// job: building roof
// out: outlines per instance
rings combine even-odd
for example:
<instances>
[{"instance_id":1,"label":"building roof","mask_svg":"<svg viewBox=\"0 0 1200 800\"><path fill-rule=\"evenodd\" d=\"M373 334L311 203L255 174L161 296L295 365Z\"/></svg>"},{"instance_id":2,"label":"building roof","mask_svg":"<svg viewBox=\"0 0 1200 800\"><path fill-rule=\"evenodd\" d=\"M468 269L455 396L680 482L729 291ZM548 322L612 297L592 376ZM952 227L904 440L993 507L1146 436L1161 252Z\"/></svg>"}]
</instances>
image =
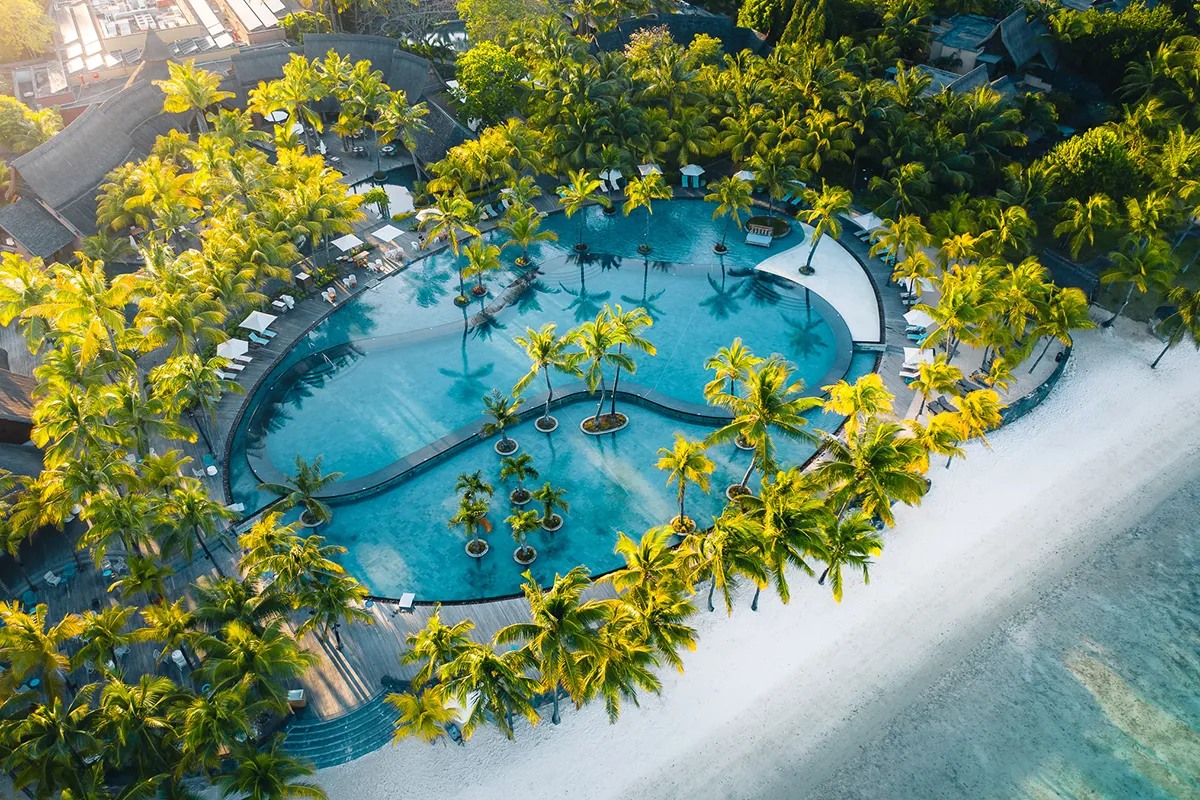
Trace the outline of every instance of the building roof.
<instances>
[{"instance_id":1,"label":"building roof","mask_svg":"<svg viewBox=\"0 0 1200 800\"><path fill-rule=\"evenodd\" d=\"M126 88L139 81L165 80L170 78L168 63L172 58L171 50L152 28L147 30L141 56L141 61L125 83Z\"/></svg>"},{"instance_id":2,"label":"building roof","mask_svg":"<svg viewBox=\"0 0 1200 800\"><path fill-rule=\"evenodd\" d=\"M461 125L436 102L428 102L430 112L423 118L430 130L416 133L414 137L416 148L416 157L422 162L428 164L442 159L448 150L472 138L472 134Z\"/></svg>"},{"instance_id":3,"label":"building roof","mask_svg":"<svg viewBox=\"0 0 1200 800\"><path fill-rule=\"evenodd\" d=\"M722 15L668 14L660 17L647 17L623 20L614 28L596 36L597 47L602 51L622 50L628 45L631 35L640 30L657 27L666 27L675 42L685 47L689 45L697 34L704 34L720 39L725 53L736 53L746 49L757 52L763 48L764 40L750 29L737 27L731 19Z\"/></svg>"},{"instance_id":4,"label":"building roof","mask_svg":"<svg viewBox=\"0 0 1200 800\"><path fill-rule=\"evenodd\" d=\"M32 477L37 477L43 469L43 456L41 451L31 445L20 445L5 443L0 443L0 467L16 475L22 475Z\"/></svg>"},{"instance_id":5,"label":"building roof","mask_svg":"<svg viewBox=\"0 0 1200 800\"><path fill-rule=\"evenodd\" d=\"M1015 68L1020 68L1036 57L1041 56L1046 65L1053 69L1057 63L1057 52L1050 40L1046 26L1039 21L1030 21L1023 6L1012 13L996 26L1002 45L1012 60ZM987 38L994 41L995 31Z\"/></svg>"},{"instance_id":6,"label":"building roof","mask_svg":"<svg viewBox=\"0 0 1200 800\"><path fill-rule=\"evenodd\" d=\"M35 378L0 368L0 420L4 420L27 423L32 422L33 404L31 396L36 384Z\"/></svg>"},{"instance_id":7,"label":"building roof","mask_svg":"<svg viewBox=\"0 0 1200 800\"><path fill-rule=\"evenodd\" d=\"M75 240L75 234L35 200L30 198L21 198L15 202L0 208L0 227L22 248L33 256L45 258L50 256Z\"/></svg>"},{"instance_id":8,"label":"building roof","mask_svg":"<svg viewBox=\"0 0 1200 800\"><path fill-rule=\"evenodd\" d=\"M961 50L979 50L998 24L996 19L973 14L957 14L942 23L943 30L933 38L945 47Z\"/></svg>"}]
</instances>

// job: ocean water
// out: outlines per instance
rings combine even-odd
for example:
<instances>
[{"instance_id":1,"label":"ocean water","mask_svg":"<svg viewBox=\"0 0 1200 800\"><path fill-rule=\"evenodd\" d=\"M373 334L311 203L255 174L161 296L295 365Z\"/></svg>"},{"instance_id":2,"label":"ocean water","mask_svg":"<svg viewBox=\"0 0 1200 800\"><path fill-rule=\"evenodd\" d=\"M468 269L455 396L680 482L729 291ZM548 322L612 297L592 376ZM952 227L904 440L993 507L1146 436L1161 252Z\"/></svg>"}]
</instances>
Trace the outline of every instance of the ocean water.
<instances>
[{"instance_id":1,"label":"ocean water","mask_svg":"<svg viewBox=\"0 0 1200 800\"><path fill-rule=\"evenodd\" d=\"M894 719L873 740L848 756L818 789L795 796L839 798L1200 798L1200 502L1200 475L1139 524L1098 548L1095 556L1010 619L999 630Z\"/></svg>"}]
</instances>

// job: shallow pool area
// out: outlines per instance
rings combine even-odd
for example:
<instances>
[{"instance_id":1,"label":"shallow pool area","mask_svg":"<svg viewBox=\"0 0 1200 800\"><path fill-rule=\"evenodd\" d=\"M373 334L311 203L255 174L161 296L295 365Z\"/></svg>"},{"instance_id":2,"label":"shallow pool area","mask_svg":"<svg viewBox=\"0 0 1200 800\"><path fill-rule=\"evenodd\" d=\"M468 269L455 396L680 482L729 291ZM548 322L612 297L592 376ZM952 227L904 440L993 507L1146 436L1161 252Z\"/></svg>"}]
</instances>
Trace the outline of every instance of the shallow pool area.
<instances>
[{"instance_id":1,"label":"shallow pool area","mask_svg":"<svg viewBox=\"0 0 1200 800\"><path fill-rule=\"evenodd\" d=\"M644 231L644 217L608 216L590 208L584 217L587 255L572 253L579 221L556 214L542 220L560 239L529 248L536 270L527 289L504 305L495 296L524 272L513 263L520 251L506 247L503 272L488 279L489 294L464 310L453 305L458 280L454 256L446 249L411 265L340 307L302 338L253 393L233 440L228 464L233 499L257 510L274 498L257 491L258 482L291 472L295 457L324 456L324 469L347 474L333 493L334 519L321 533L349 550L342 562L377 595L394 597L411 590L421 600L472 600L519 592L522 568L510 557L516 546L504 522L510 510L492 440L470 439L426 461L431 443L462 433L481 419L482 397L495 388L507 393L529 364L513 337L552 321L561 334L610 305L645 308L655 322L645 333L658 355L637 354L638 371L622 383L652 392L671 406L703 408L704 360L738 336L759 355L781 354L813 393L844 376L851 380L874 369L875 353L856 353L842 316L822 298L785 278L753 269L770 252L743 245L733 228L725 257L711 253L724 224L711 219L712 206L701 202L659 203L652 218L649 257L635 253ZM634 537L674 516L675 499L656 463L658 447L669 447L676 432L698 440L713 430L713 421L618 401L631 422L626 430L600 437L584 436L577 426L596 406L583 399L555 410L561 427L551 436L536 431L530 419L510 431L545 481L565 489L570 508L562 531L532 533L530 543L539 551L531 573L544 582L580 563L598 574L620 565L612 551L619 529ZM456 475L479 470L497 488L489 512L491 552L478 561L464 554L465 536L446 525L458 502L453 490ZM689 489L689 513L703 525L722 510L724 486L740 480L750 456L731 446L709 450L716 467L711 495ZM789 442L779 444L781 461L802 464L814 448ZM813 413L812 427L834 431L841 419ZM779 242L774 250L804 241L800 233ZM553 375L560 388L574 379ZM540 377L528 393L543 391Z\"/></svg>"}]
</instances>

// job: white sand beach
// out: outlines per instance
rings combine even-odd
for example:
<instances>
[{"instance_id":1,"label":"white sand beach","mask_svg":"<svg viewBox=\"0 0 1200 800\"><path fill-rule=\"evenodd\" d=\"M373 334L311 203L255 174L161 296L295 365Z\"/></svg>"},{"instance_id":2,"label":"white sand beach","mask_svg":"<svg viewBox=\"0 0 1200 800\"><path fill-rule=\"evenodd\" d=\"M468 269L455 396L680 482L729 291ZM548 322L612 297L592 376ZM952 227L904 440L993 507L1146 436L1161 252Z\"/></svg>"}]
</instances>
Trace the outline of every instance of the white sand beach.
<instances>
[{"instance_id":1,"label":"white sand beach","mask_svg":"<svg viewBox=\"0 0 1200 800\"><path fill-rule=\"evenodd\" d=\"M804 797L1006 620L1088 557L1098 545L1131 526L1200 471L1200 355L1185 344L1167 355L1156 371L1147 366L1162 346L1145 334L1143 325L1121 320L1113 330L1082 333L1065 379L1036 412L990 437L994 451L973 443L967 461L933 468L934 487L921 508L901 509L868 588L852 582L840 607L816 581L797 576L788 607L765 592L758 613L750 612L748 591L729 619L722 612L698 614L699 650L686 658L686 674L665 673L662 697L644 697L640 709L629 705L616 725L609 725L602 708L565 709L562 724L519 725L515 742L483 729L464 747L403 743L319 774L318 779L336 800L400 800L404 798L657 798Z\"/></svg>"}]
</instances>

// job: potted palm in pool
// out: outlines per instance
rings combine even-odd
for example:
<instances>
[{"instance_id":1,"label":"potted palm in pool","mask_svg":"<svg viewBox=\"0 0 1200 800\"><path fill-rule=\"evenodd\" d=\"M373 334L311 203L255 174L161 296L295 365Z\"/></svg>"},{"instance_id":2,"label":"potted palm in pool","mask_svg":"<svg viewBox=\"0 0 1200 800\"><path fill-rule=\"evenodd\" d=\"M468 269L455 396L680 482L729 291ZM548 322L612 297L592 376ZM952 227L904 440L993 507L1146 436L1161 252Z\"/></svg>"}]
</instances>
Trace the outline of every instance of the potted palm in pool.
<instances>
[{"instance_id":1,"label":"potted palm in pool","mask_svg":"<svg viewBox=\"0 0 1200 800\"><path fill-rule=\"evenodd\" d=\"M517 488L512 491L509 496L510 500L514 506L524 506L532 497L532 493L523 486L524 480L529 479L535 480L540 476L533 464L533 459L529 454L524 453L502 459L500 476L503 481L513 477L517 483Z\"/></svg>"},{"instance_id":2,"label":"potted palm in pool","mask_svg":"<svg viewBox=\"0 0 1200 800\"><path fill-rule=\"evenodd\" d=\"M565 489L555 487L547 481L544 486L531 493L533 499L542 505L543 513L541 520L541 527L548 532L560 530L564 523L564 517L556 512L560 510L565 514L569 509L569 504L563 499L566 493Z\"/></svg>"},{"instance_id":3,"label":"potted palm in pool","mask_svg":"<svg viewBox=\"0 0 1200 800\"><path fill-rule=\"evenodd\" d=\"M507 426L515 424L519 421L518 411L523 401L519 398L503 395L498 389L494 389L490 395L485 395L483 399L484 405L483 414L492 420L483 425L482 432L485 436L490 436L496 433L500 433L502 439L494 445L495 452L503 456L509 456L516 452L519 446L516 440L508 437L506 431Z\"/></svg>"},{"instance_id":4,"label":"potted palm in pool","mask_svg":"<svg viewBox=\"0 0 1200 800\"><path fill-rule=\"evenodd\" d=\"M537 557L537 550L526 543L528 534L538 527L539 521L537 512L533 510L525 511L514 509L514 513L508 517L506 521L510 526L514 540L518 546L513 555L514 560L523 567L532 563Z\"/></svg>"},{"instance_id":5,"label":"potted palm in pool","mask_svg":"<svg viewBox=\"0 0 1200 800\"><path fill-rule=\"evenodd\" d=\"M296 472L285 478L283 483L262 483L257 487L261 491L266 491L279 495L282 499L280 505L281 510L303 506L299 522L306 527L316 527L331 520L332 512L329 506L316 497L320 491L344 477L344 473L336 472L324 474L322 468L323 456L318 456L309 464L298 453L295 458Z\"/></svg>"},{"instance_id":6,"label":"potted palm in pool","mask_svg":"<svg viewBox=\"0 0 1200 800\"><path fill-rule=\"evenodd\" d=\"M491 529L490 524L486 517L489 507L488 501L468 495L461 498L457 512L449 521L450 528L461 527L470 538L466 546L466 553L473 558L480 558L488 553L489 547L488 543L480 537L480 532L489 533Z\"/></svg>"}]
</instances>

